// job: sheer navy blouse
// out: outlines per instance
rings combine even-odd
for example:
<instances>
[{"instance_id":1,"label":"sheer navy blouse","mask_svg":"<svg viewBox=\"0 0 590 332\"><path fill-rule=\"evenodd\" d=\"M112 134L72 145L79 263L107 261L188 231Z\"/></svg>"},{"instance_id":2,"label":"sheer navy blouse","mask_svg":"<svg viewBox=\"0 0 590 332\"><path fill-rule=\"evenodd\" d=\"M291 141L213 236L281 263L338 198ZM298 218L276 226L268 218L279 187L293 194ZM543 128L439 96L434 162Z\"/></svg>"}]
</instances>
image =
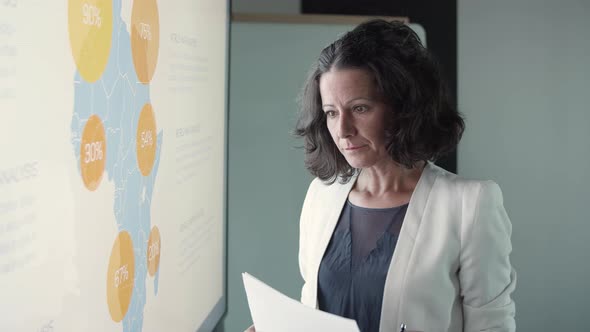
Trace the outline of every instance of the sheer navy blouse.
<instances>
[{"instance_id":1,"label":"sheer navy blouse","mask_svg":"<svg viewBox=\"0 0 590 332\"><path fill-rule=\"evenodd\" d=\"M347 201L342 211L337 225L320 265L318 280L318 299L319 309L331 313L356 320L361 332L378 332L379 328L384 286L388 270L408 204L390 208L367 208L356 206Z\"/></svg>"}]
</instances>

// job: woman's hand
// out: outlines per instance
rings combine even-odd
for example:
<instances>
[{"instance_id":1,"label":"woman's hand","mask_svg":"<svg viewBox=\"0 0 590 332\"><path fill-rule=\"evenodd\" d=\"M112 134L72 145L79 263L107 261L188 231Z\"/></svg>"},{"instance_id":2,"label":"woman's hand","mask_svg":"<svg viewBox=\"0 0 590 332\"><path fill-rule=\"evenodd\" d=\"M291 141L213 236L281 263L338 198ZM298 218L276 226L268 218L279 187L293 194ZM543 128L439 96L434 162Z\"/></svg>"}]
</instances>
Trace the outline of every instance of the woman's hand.
<instances>
[{"instance_id":1,"label":"woman's hand","mask_svg":"<svg viewBox=\"0 0 590 332\"><path fill-rule=\"evenodd\" d=\"M253 325L251 326L246 330L243 332L256 332L255 326Z\"/></svg>"}]
</instances>

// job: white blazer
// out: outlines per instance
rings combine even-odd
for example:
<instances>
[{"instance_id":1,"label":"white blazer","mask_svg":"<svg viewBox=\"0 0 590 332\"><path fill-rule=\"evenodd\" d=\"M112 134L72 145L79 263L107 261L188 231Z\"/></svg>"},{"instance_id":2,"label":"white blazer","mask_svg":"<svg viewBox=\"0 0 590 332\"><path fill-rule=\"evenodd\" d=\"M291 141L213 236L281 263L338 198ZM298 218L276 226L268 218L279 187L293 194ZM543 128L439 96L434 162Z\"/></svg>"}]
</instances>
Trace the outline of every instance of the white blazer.
<instances>
[{"instance_id":1,"label":"white blazer","mask_svg":"<svg viewBox=\"0 0 590 332\"><path fill-rule=\"evenodd\" d=\"M515 331L515 305L511 297L516 285L516 275L508 257L511 252L511 223L504 209L502 194L497 184L491 181L466 180L446 171L428 162L412 194L385 282L380 325L380 332L398 332L401 323L406 324L409 330L430 332L441 331L457 332L488 331ZM309 186L301 214L299 264L304 283L301 296L301 303L317 309L317 287L319 266L329 242L349 193L357 178L353 178L349 183L327 185L317 178Z\"/></svg>"}]
</instances>

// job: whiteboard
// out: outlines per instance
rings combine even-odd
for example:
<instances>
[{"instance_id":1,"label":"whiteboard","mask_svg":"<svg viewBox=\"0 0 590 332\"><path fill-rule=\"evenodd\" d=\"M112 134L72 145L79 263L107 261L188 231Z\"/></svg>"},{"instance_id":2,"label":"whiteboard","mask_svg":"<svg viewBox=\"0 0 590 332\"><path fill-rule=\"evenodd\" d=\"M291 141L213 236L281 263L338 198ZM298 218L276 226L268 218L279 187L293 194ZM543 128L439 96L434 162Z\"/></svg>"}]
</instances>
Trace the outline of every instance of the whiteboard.
<instances>
[{"instance_id":1,"label":"whiteboard","mask_svg":"<svg viewBox=\"0 0 590 332\"><path fill-rule=\"evenodd\" d=\"M61 1L0 0L0 251L0 331L210 331L225 310L224 267L226 82L228 18L228 1L208 0L142 0L75 0Z\"/></svg>"}]
</instances>

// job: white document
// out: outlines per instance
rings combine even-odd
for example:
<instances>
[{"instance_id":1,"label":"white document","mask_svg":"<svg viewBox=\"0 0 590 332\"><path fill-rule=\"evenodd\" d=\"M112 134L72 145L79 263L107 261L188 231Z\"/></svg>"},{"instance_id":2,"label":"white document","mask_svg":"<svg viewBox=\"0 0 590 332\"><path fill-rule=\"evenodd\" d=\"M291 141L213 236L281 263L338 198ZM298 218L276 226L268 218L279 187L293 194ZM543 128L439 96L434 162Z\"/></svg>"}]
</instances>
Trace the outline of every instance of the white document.
<instances>
[{"instance_id":1,"label":"white document","mask_svg":"<svg viewBox=\"0 0 590 332\"><path fill-rule=\"evenodd\" d=\"M351 332L359 332L359 329L355 321L308 307L299 302L288 297L269 286L247 273L243 273L243 279L252 318L257 332L324 332L328 331Z\"/></svg>"}]
</instances>

